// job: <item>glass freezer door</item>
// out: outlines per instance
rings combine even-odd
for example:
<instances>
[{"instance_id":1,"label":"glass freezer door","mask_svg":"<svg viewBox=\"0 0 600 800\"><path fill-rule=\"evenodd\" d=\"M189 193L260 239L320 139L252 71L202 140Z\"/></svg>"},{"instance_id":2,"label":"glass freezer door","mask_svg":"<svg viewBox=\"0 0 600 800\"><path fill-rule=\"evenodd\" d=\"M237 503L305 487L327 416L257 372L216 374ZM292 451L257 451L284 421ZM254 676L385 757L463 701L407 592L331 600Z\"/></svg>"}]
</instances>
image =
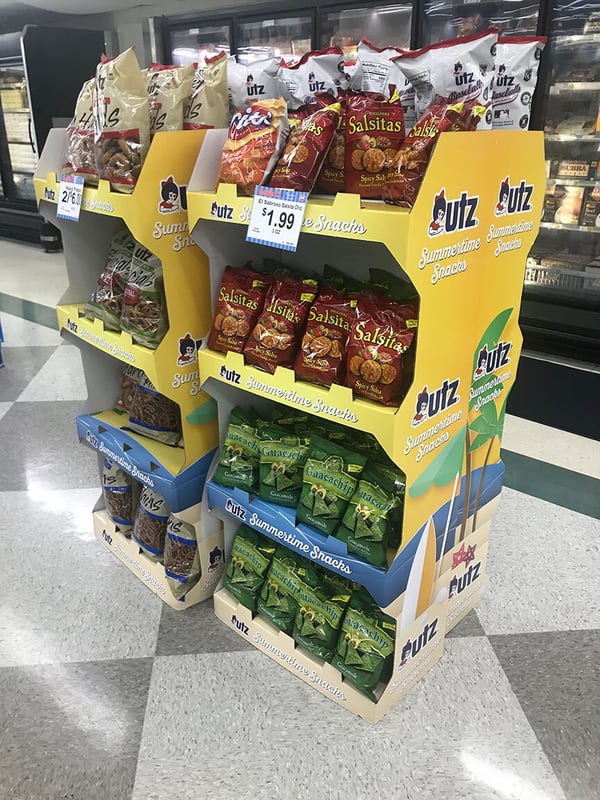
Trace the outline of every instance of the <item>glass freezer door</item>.
<instances>
[{"instance_id":1,"label":"glass freezer door","mask_svg":"<svg viewBox=\"0 0 600 800\"><path fill-rule=\"evenodd\" d=\"M272 16L266 14L262 17L238 21L236 27L237 58L240 64L249 64L255 61L274 57L281 58L287 63L292 63L298 61L302 55L312 49L313 23L313 13L309 12L292 15Z\"/></svg>"},{"instance_id":2,"label":"glass freezer door","mask_svg":"<svg viewBox=\"0 0 600 800\"><path fill-rule=\"evenodd\" d=\"M361 38L365 37L377 47L395 46L409 49L411 40L412 3L394 3L386 4L381 2L376 4L337 8L324 8L319 10L319 44L321 48L329 46L338 46L343 49L347 61L356 61L356 48Z\"/></svg>"},{"instance_id":3,"label":"glass freezer door","mask_svg":"<svg viewBox=\"0 0 600 800\"><path fill-rule=\"evenodd\" d=\"M33 178L37 160L30 133L31 117L29 107L24 69L21 65L10 67L0 67L0 109L3 117L6 139L2 149L3 155L4 193L5 199L28 200L35 201Z\"/></svg>"},{"instance_id":4,"label":"glass freezer door","mask_svg":"<svg viewBox=\"0 0 600 800\"><path fill-rule=\"evenodd\" d=\"M423 40L421 46L446 39L469 35L480 32L490 27L498 27L503 34L520 35L535 35L536 33L540 0L501 0L477 2L456 0L425 0L423 26Z\"/></svg>"},{"instance_id":5,"label":"glass freezer door","mask_svg":"<svg viewBox=\"0 0 600 800\"><path fill-rule=\"evenodd\" d=\"M229 20L217 21L205 24L170 29L168 33L170 49L170 62L178 66L184 66L194 63L203 63L206 59L223 51L229 56L231 52L231 28Z\"/></svg>"}]
</instances>

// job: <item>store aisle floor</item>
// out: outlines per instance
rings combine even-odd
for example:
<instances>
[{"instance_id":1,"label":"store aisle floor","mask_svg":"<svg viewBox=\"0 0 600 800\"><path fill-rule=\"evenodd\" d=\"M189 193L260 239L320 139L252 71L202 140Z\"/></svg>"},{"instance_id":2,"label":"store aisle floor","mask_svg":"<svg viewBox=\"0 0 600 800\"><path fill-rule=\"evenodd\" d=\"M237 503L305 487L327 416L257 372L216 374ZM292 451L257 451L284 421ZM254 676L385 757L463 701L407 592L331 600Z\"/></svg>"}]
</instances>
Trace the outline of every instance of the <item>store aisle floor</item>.
<instances>
[{"instance_id":1,"label":"store aisle floor","mask_svg":"<svg viewBox=\"0 0 600 800\"><path fill-rule=\"evenodd\" d=\"M374 728L316 693L235 635L214 618L211 601L180 614L170 610L96 542L91 527L91 509L99 494L95 457L76 441L74 418L86 396L78 348L63 341L55 330L7 313L0 303L6 367L0 371L0 536L4 567L0 591L0 800L219 800L324 798L402 800L593 800L600 797L600 602L596 586L600 567L600 453L596 442L550 431L523 421L508 421L507 484L491 534L489 571L492 585L481 604L450 636L444 657L406 699Z\"/></svg>"}]
</instances>

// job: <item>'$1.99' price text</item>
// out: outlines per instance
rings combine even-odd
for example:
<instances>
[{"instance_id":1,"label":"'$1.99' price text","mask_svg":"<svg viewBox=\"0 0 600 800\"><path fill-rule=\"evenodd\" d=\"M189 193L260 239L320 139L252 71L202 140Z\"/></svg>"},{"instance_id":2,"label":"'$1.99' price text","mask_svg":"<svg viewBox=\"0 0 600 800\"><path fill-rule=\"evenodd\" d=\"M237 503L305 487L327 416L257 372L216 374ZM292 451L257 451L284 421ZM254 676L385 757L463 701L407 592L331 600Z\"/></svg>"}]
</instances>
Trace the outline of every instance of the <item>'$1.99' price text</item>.
<instances>
[{"instance_id":1,"label":"'$1.99' price text","mask_svg":"<svg viewBox=\"0 0 600 800\"><path fill-rule=\"evenodd\" d=\"M262 216L267 218L269 226L273 228L286 229L291 230L294 224L295 216L293 212L280 211L277 217L273 209L262 208Z\"/></svg>"}]
</instances>

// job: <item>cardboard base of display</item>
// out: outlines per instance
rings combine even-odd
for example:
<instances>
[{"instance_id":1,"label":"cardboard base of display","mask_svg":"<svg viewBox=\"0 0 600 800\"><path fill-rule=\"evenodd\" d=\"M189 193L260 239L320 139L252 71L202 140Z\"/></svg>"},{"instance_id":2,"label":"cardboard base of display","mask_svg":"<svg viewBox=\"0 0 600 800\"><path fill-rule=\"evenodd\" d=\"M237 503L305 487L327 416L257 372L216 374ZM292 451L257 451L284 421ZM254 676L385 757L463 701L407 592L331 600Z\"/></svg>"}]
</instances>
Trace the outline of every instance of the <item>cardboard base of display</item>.
<instances>
[{"instance_id":1,"label":"cardboard base of display","mask_svg":"<svg viewBox=\"0 0 600 800\"><path fill-rule=\"evenodd\" d=\"M123 535L104 510L93 512L94 531L97 538L106 546L108 550L165 603L177 611L183 610L206 600L212 596L224 570L223 543L222 531L198 543L202 573L200 579L181 600L174 597L168 582L163 565L148 558L134 540Z\"/></svg>"},{"instance_id":2,"label":"cardboard base of display","mask_svg":"<svg viewBox=\"0 0 600 800\"><path fill-rule=\"evenodd\" d=\"M376 723L398 703L435 664L443 654L447 605L445 600L433 605L407 628L397 633L395 662L392 677L375 704L343 678L340 672L330 664L312 656L296 644L290 636L276 628L267 620L257 615L253 617L250 610L236 601L226 589L220 589L214 596L215 612L217 617L240 636L322 694L353 713L371 723Z\"/></svg>"}]
</instances>

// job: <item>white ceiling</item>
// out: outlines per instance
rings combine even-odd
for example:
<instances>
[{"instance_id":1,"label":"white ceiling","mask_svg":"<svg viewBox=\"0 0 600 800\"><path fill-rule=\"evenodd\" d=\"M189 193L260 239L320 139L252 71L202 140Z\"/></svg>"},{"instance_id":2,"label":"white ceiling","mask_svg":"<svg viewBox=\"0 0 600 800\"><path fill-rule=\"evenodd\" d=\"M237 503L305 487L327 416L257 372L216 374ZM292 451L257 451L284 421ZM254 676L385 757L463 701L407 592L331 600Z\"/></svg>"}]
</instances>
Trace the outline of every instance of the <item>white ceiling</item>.
<instances>
[{"instance_id":1,"label":"white ceiling","mask_svg":"<svg viewBox=\"0 0 600 800\"><path fill-rule=\"evenodd\" d=\"M129 2L122 0L20 0L19 4L13 0L0 0L0 11L5 10L10 11L12 7L23 4L28 6L58 13L81 14L93 14L147 5L152 5L153 0L132 0Z\"/></svg>"}]
</instances>

